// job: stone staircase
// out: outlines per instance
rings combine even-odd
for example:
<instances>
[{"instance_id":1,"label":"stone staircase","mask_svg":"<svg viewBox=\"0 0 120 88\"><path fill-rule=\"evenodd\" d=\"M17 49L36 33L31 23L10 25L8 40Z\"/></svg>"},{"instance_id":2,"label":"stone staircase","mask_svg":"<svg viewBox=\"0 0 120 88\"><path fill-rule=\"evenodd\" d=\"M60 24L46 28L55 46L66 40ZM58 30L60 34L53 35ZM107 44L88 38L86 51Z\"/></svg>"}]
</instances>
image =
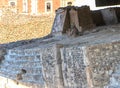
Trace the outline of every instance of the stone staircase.
<instances>
[{"instance_id":1,"label":"stone staircase","mask_svg":"<svg viewBox=\"0 0 120 88\"><path fill-rule=\"evenodd\" d=\"M7 55L5 55L5 60L3 60L1 65L0 66L1 70L0 68L0 75L14 80L23 82L34 83L40 84L44 85L44 83L42 71L42 64L40 56L39 50L33 49L29 49L31 50L9 50L7 53Z\"/></svg>"}]
</instances>

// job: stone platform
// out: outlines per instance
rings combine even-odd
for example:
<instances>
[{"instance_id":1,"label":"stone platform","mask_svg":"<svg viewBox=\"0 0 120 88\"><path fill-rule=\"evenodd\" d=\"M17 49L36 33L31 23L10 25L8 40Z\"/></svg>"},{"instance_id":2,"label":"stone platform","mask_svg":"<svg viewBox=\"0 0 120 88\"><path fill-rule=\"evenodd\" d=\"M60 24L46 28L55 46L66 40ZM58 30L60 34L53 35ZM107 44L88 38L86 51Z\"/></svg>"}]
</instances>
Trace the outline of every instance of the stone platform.
<instances>
[{"instance_id":1,"label":"stone platform","mask_svg":"<svg viewBox=\"0 0 120 88\"><path fill-rule=\"evenodd\" d=\"M33 45L29 44L22 46L17 47L12 49L8 49L5 54L5 50L2 50L0 55L5 57L3 58L5 59L1 59L0 70L0 77L1 75L0 81L1 79L0 84L1 88L112 88L119 88L120 84L119 80L120 76L120 44L120 25L118 24L116 25L99 27L95 29L92 32L76 38L63 36L58 38L57 37L40 40L43 42L37 44L37 43Z\"/></svg>"}]
</instances>

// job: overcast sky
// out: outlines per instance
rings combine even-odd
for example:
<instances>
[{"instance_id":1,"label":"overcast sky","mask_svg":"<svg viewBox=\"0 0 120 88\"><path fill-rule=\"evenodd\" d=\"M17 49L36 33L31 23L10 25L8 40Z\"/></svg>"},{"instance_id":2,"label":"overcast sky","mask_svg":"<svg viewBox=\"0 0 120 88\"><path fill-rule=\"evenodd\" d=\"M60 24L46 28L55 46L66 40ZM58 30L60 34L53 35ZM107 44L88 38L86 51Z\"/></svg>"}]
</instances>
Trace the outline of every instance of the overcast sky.
<instances>
[{"instance_id":1,"label":"overcast sky","mask_svg":"<svg viewBox=\"0 0 120 88\"><path fill-rule=\"evenodd\" d=\"M95 10L105 8L105 7L96 7L95 4L95 0L75 0L75 6L81 6L86 5L90 6L90 8L91 10ZM115 7L120 7L120 5L114 5L116 6L112 6ZM108 7L113 7L111 6L106 6L106 9Z\"/></svg>"}]
</instances>

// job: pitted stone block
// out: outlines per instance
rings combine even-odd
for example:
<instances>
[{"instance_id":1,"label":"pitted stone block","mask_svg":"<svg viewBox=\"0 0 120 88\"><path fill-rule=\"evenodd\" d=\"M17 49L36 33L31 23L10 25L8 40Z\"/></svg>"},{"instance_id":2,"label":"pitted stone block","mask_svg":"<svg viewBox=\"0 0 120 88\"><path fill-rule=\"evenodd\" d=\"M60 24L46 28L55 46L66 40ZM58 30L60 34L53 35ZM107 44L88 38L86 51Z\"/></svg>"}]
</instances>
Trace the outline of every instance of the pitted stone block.
<instances>
[{"instance_id":1,"label":"pitted stone block","mask_svg":"<svg viewBox=\"0 0 120 88\"><path fill-rule=\"evenodd\" d=\"M72 88L80 88L78 87L83 88L87 88L87 80L85 70L85 65L83 59L84 61L84 48L79 46L72 46L68 47L64 47L61 51L63 57L62 58L62 67L63 71L62 69L63 74L64 86L67 88L67 87Z\"/></svg>"},{"instance_id":2,"label":"pitted stone block","mask_svg":"<svg viewBox=\"0 0 120 88\"><path fill-rule=\"evenodd\" d=\"M95 87L100 87L102 88L106 86L107 85L111 85L112 81L113 82L112 80L110 84L110 82L111 76L113 79L113 74L117 73L119 71L120 67L119 62L120 64L119 59L120 61L120 53L119 55L120 51L119 52L120 48L120 43L111 43L109 44L104 44L92 46L87 47L87 61L89 62L89 66L91 69L90 75L92 75L91 78L91 79L93 83L90 83ZM116 81L117 83L117 80Z\"/></svg>"}]
</instances>

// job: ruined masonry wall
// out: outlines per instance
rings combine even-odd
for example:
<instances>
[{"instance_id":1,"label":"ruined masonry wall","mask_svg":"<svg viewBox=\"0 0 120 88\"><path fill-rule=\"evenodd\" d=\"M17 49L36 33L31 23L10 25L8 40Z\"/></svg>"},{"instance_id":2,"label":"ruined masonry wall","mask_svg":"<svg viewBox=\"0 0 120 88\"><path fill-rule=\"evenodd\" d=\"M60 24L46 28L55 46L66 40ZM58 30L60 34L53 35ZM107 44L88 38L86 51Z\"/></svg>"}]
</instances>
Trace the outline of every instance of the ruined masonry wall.
<instances>
[{"instance_id":1,"label":"ruined masonry wall","mask_svg":"<svg viewBox=\"0 0 120 88\"><path fill-rule=\"evenodd\" d=\"M5 58L0 65L0 81L0 86L3 88L109 88L113 87L118 88L120 87L120 59L120 42L114 42L116 43L102 44L92 45L86 46L82 46L78 44L76 45L70 45L68 46L60 44L34 49L14 50L9 50ZM21 68L22 69L26 70L26 73L21 75L22 79L18 79L17 76L21 72ZM14 84L12 85L9 84Z\"/></svg>"},{"instance_id":2,"label":"ruined masonry wall","mask_svg":"<svg viewBox=\"0 0 120 88\"><path fill-rule=\"evenodd\" d=\"M87 71L86 73L90 75L87 75L89 79L88 78L90 88L116 88L120 88L120 44L119 42L115 42L117 43L104 44L92 46L86 48L86 55L87 59L86 57L87 67Z\"/></svg>"},{"instance_id":3,"label":"ruined masonry wall","mask_svg":"<svg viewBox=\"0 0 120 88\"><path fill-rule=\"evenodd\" d=\"M64 88L87 88L87 81L85 69L84 58L84 47L78 46L68 46L70 47L65 47L61 49L62 59L62 70L64 82Z\"/></svg>"},{"instance_id":4,"label":"ruined masonry wall","mask_svg":"<svg viewBox=\"0 0 120 88\"><path fill-rule=\"evenodd\" d=\"M4 87L3 88L7 87L5 88L28 88L26 87L30 86L30 88L58 88L59 84L60 84L59 79L59 73L57 64L56 51L56 47L54 46L49 46L51 47L47 47L35 49L15 50L10 50L8 51L6 57L5 55L5 60L3 60L0 66L1 67L0 72L1 77L0 79L3 80L4 80L4 82L0 81L0 85ZM23 69L27 72L25 74L21 74L21 70ZM12 82L13 85L8 85ZM22 83L24 87L21 87ZM9 79L6 78L11 78ZM12 79L13 80L9 80L11 79ZM19 77L18 75L19 73ZM15 86L17 87L14 87Z\"/></svg>"}]
</instances>

